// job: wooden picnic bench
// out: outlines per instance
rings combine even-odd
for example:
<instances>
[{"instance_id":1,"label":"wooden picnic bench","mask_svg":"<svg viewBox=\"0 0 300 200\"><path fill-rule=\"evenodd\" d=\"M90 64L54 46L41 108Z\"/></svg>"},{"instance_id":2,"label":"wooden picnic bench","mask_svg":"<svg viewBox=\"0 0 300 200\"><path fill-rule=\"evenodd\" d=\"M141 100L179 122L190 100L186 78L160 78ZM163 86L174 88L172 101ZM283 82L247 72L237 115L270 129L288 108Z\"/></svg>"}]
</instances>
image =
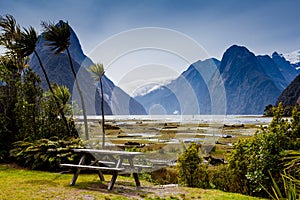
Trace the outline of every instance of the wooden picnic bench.
<instances>
[{"instance_id":1,"label":"wooden picnic bench","mask_svg":"<svg viewBox=\"0 0 300 200\"><path fill-rule=\"evenodd\" d=\"M104 180L103 172L111 172L112 176L111 180L108 186L108 190L112 190L116 180L119 173L128 170L132 173L137 187L139 187L140 183L138 175L138 172L140 172L141 168L151 168L151 166L143 165L134 165L133 158L136 156L143 155L143 153L139 152L116 151L110 150L83 149L74 149L73 152L82 154L82 155L78 164L62 164L59 166L63 167L74 168L75 170L73 177L71 181L70 185L75 185L77 179L82 169L94 170L98 172L99 177L101 181L105 181ZM85 165L86 156L92 155L94 159L91 163ZM104 157L110 157L111 161L104 160ZM128 163L123 163L124 158L128 160Z\"/></svg>"},{"instance_id":2,"label":"wooden picnic bench","mask_svg":"<svg viewBox=\"0 0 300 200\"><path fill-rule=\"evenodd\" d=\"M130 164L128 163L122 163L122 168L123 166L125 170L123 171L126 172L126 169L130 169L130 170L135 172L139 172L144 169L152 169L152 166L148 165L144 165L136 164L134 165L134 169L132 169ZM99 163L105 165L105 166L109 166L111 167L115 165L115 162L107 161L101 161L103 160L99 161Z\"/></svg>"}]
</instances>

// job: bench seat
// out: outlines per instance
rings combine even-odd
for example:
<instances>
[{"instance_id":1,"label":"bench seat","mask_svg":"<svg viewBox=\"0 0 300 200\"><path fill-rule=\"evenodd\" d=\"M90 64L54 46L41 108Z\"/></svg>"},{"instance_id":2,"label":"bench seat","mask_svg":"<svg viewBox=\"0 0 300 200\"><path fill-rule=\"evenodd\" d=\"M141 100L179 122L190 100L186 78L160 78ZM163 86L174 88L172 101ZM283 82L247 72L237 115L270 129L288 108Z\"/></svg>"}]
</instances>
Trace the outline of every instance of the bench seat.
<instances>
[{"instance_id":1,"label":"bench seat","mask_svg":"<svg viewBox=\"0 0 300 200\"><path fill-rule=\"evenodd\" d=\"M153 166L143 165L134 165L134 168L146 168L151 169L152 167ZM116 163L115 162L107 161L100 161L98 162L106 165L115 165ZM129 163L122 163L122 166L127 167L131 166L130 165Z\"/></svg>"},{"instance_id":2,"label":"bench seat","mask_svg":"<svg viewBox=\"0 0 300 200\"><path fill-rule=\"evenodd\" d=\"M78 168L86 169L97 170L103 170L112 171L121 172L125 170L125 168L118 168L104 167L98 166L84 165L68 164L60 164L61 167L65 167Z\"/></svg>"}]
</instances>

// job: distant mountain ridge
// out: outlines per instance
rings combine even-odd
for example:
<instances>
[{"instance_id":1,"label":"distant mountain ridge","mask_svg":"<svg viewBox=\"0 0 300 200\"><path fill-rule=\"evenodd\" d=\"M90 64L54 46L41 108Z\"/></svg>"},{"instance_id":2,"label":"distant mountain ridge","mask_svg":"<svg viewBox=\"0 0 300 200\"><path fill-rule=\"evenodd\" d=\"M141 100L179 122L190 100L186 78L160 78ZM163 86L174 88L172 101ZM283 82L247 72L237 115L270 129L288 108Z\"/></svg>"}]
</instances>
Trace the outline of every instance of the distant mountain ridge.
<instances>
[{"instance_id":1,"label":"distant mountain ridge","mask_svg":"<svg viewBox=\"0 0 300 200\"><path fill-rule=\"evenodd\" d=\"M211 113L210 104L209 91L207 87L206 81L210 79L215 70L217 64L219 66L219 61L215 59L209 59L204 61L198 61L193 64L176 79L170 83L157 89L152 91L145 95L136 96L135 99L141 103L150 114L168 114L196 114L200 113L207 114ZM159 110L159 107L163 109L164 110ZM194 90L195 87L198 90Z\"/></svg>"},{"instance_id":2,"label":"distant mountain ridge","mask_svg":"<svg viewBox=\"0 0 300 200\"><path fill-rule=\"evenodd\" d=\"M211 59L194 63L175 80L169 84L142 96L135 97L145 108L149 112L154 106L164 108L167 114L171 114L178 110L180 114L262 114L266 105L270 104L274 104L281 93L298 74L298 72L293 66L277 53L273 53L272 58L266 55L262 56L256 56L245 47L234 45L225 51L221 60ZM219 109L215 109L214 106L222 104L226 106L225 110ZM218 110L222 110L223 113L218 113ZM184 98L184 101L180 101Z\"/></svg>"},{"instance_id":3,"label":"distant mountain ridge","mask_svg":"<svg viewBox=\"0 0 300 200\"><path fill-rule=\"evenodd\" d=\"M50 51L50 47L45 46L45 42L43 37L39 36L39 41L36 49L46 69L48 75L51 82L60 85L64 85L68 87L71 93L72 93L74 85L74 78L71 71L68 57L65 52L57 55ZM118 87L113 84L105 75L103 81L105 105L105 109L104 110L105 114L114 114L118 115L125 114L146 114L144 107ZM69 48L70 52L76 72L80 69L80 76L85 78L83 79L80 85L85 96L90 95L87 91L91 90L94 84L94 80L91 78L91 74L86 69L93 64L92 60L83 53L79 40L72 28L70 27L71 34L70 39L70 46ZM95 89L94 94L95 96L88 97L86 102L88 114L101 114L100 103L101 101L99 89ZM32 54L30 60L30 67L42 78L42 87L46 90L48 90L44 75L38 62L36 56ZM65 22L59 21L57 25Z\"/></svg>"},{"instance_id":4,"label":"distant mountain ridge","mask_svg":"<svg viewBox=\"0 0 300 200\"><path fill-rule=\"evenodd\" d=\"M281 55L276 52L275 51L272 55L272 58L279 68L282 74L288 82L289 83L294 80L294 79L298 73L298 72L292 64L288 61Z\"/></svg>"}]
</instances>

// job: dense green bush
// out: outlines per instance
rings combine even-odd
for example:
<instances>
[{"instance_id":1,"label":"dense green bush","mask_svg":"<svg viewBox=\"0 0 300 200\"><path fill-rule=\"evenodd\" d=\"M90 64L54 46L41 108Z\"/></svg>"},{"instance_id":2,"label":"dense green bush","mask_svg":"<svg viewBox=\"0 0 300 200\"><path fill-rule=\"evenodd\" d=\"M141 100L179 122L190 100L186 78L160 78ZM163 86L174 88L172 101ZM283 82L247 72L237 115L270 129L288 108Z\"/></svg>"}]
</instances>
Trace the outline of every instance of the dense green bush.
<instances>
[{"instance_id":1,"label":"dense green bush","mask_svg":"<svg viewBox=\"0 0 300 200\"><path fill-rule=\"evenodd\" d=\"M13 157L20 166L27 167L31 169L35 169L51 171L59 171L60 169L59 164L64 163L75 163L80 161L78 155L73 153L71 149L83 148L83 144L79 138L75 139L76 138L69 138L65 140L58 139L57 137L54 137L50 139L44 139L36 140L32 142L28 141L18 141L13 144L13 148L10 152L11 157Z\"/></svg>"},{"instance_id":2,"label":"dense green bush","mask_svg":"<svg viewBox=\"0 0 300 200\"><path fill-rule=\"evenodd\" d=\"M200 154L200 149L197 145L196 143L192 143L186 150L185 152L180 155L177 161L178 177L178 182L189 187L209 188L209 181L207 171L207 165L203 164L202 163L202 158Z\"/></svg>"},{"instance_id":3,"label":"dense green bush","mask_svg":"<svg viewBox=\"0 0 300 200\"><path fill-rule=\"evenodd\" d=\"M272 184L270 174L282 189L283 187L280 181L280 174L284 168L284 163L283 159L285 155L286 150L300 150L300 136L299 127L300 125L299 114L296 109L294 109L291 121L283 118L283 110L281 104L275 109L273 110L274 116L270 125L266 128L262 128L255 133L254 137L240 140L236 143L234 148L229 157L229 170L233 171L234 178L234 182L238 183L239 187L237 191L245 194L259 196L268 196L263 188L271 191Z\"/></svg>"},{"instance_id":4,"label":"dense green bush","mask_svg":"<svg viewBox=\"0 0 300 200\"><path fill-rule=\"evenodd\" d=\"M217 189L228 192L238 192L237 189L239 187L238 183L234 181L234 178L232 170L229 170L227 164L223 164L216 166L212 166L207 169L208 177L209 177L210 187L213 189Z\"/></svg>"}]
</instances>

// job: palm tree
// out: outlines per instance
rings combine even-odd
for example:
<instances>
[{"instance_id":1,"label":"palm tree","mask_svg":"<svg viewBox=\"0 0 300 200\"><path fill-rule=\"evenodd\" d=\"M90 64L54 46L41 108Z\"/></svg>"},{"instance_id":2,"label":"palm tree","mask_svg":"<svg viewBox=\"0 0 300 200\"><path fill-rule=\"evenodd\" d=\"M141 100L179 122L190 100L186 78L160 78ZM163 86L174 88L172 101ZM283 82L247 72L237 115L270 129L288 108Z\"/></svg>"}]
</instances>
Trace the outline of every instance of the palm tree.
<instances>
[{"instance_id":1,"label":"palm tree","mask_svg":"<svg viewBox=\"0 0 300 200\"><path fill-rule=\"evenodd\" d=\"M22 57L26 57L32 54L33 53L37 58L42 70L46 80L48 86L50 91L54 98L57 107L65 125L68 133L70 134L70 131L68 123L63 110L60 105L59 102L58 98L54 95L54 92L44 66L39 55L36 50L36 45L38 41L38 36L36 32L33 27L30 26L27 30L25 27L23 32L21 32L20 36L16 41L16 43L11 47Z\"/></svg>"},{"instance_id":2,"label":"palm tree","mask_svg":"<svg viewBox=\"0 0 300 200\"><path fill-rule=\"evenodd\" d=\"M85 136L88 141L89 137L88 130L87 118L84 100L83 95L81 90L77 79L76 78L76 74L70 53L69 49L70 43L70 37L71 35L70 28L67 22L60 21L59 25L54 25L56 24L50 23L42 22L42 25L45 31L44 35L43 33L43 38L47 41L46 45L52 47L51 49L55 54L59 54L65 51L66 49L70 64L70 65L73 75L75 79L76 86L78 90L80 96L82 107L84 119Z\"/></svg>"},{"instance_id":3,"label":"palm tree","mask_svg":"<svg viewBox=\"0 0 300 200\"><path fill-rule=\"evenodd\" d=\"M105 130L104 126L105 121L104 116L104 96L103 87L102 78L105 72L104 69L103 64L95 64L97 65L92 65L89 70L89 71L93 73L93 76L97 82L98 80L100 84L101 94L101 105L102 123L102 146L104 149L105 145Z\"/></svg>"},{"instance_id":4,"label":"palm tree","mask_svg":"<svg viewBox=\"0 0 300 200\"><path fill-rule=\"evenodd\" d=\"M67 111L68 109L68 102L70 101L71 95L68 88L65 86L64 85L60 86L56 85L54 88L54 93L55 97L59 100L60 105L64 111Z\"/></svg>"},{"instance_id":5,"label":"palm tree","mask_svg":"<svg viewBox=\"0 0 300 200\"><path fill-rule=\"evenodd\" d=\"M63 110L63 112L69 114L67 113L72 114L70 104L68 104L71 98L71 94L68 88L64 85L58 86L56 83L53 87L54 95L57 100L58 100L60 107L61 110ZM71 131L70 133L72 134Z\"/></svg>"},{"instance_id":6,"label":"palm tree","mask_svg":"<svg viewBox=\"0 0 300 200\"><path fill-rule=\"evenodd\" d=\"M14 61L15 66L17 66L17 72L18 76L21 76L21 72L26 66L24 63L24 59L19 57L16 53L12 48L12 47L16 42L16 40L20 38L21 34L21 30L20 27L12 15L5 15L5 17L0 16L0 25L2 32L1 34L0 32L0 45L3 45L6 49L7 50L6 55Z\"/></svg>"},{"instance_id":7,"label":"palm tree","mask_svg":"<svg viewBox=\"0 0 300 200\"><path fill-rule=\"evenodd\" d=\"M2 45L9 50L15 41L20 35L21 31L20 27L12 15L5 15L5 17L0 16L0 25L2 32L1 36L0 34L0 39L1 45Z\"/></svg>"}]
</instances>

